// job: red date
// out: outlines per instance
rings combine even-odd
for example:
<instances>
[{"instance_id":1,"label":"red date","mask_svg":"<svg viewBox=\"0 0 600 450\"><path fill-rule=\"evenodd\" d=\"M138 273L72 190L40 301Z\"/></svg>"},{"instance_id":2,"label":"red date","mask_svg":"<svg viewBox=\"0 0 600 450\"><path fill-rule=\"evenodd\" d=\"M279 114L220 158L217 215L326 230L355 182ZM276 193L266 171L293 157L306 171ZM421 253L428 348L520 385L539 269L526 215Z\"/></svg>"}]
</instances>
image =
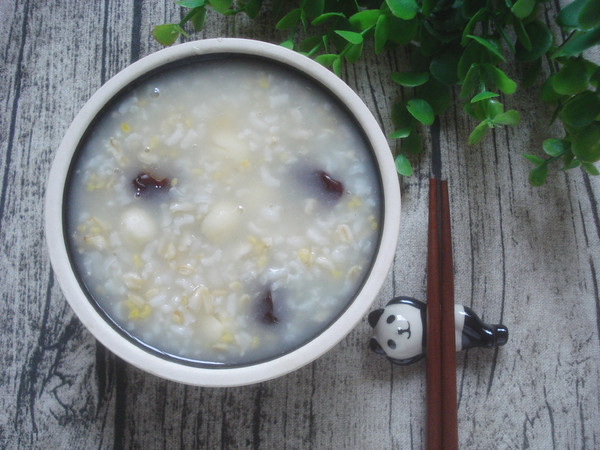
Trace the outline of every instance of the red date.
<instances>
[{"instance_id":1,"label":"red date","mask_svg":"<svg viewBox=\"0 0 600 450\"><path fill-rule=\"evenodd\" d=\"M268 291L263 301L262 309L264 310L262 317L262 322L269 324L274 324L278 322L278 320L274 313L274 307L271 290Z\"/></svg>"},{"instance_id":2,"label":"red date","mask_svg":"<svg viewBox=\"0 0 600 450\"><path fill-rule=\"evenodd\" d=\"M337 197L341 197L344 191L344 187L343 183L337 180L332 177L326 172L322 170L318 170L317 174L320 180L322 187L328 192L336 196Z\"/></svg>"},{"instance_id":3,"label":"red date","mask_svg":"<svg viewBox=\"0 0 600 450\"><path fill-rule=\"evenodd\" d=\"M146 172L142 172L133 180L133 184L136 191L136 196L141 197L143 193L151 191L155 191L164 189L168 189L169 185L169 181L167 178L159 179L156 178Z\"/></svg>"}]
</instances>

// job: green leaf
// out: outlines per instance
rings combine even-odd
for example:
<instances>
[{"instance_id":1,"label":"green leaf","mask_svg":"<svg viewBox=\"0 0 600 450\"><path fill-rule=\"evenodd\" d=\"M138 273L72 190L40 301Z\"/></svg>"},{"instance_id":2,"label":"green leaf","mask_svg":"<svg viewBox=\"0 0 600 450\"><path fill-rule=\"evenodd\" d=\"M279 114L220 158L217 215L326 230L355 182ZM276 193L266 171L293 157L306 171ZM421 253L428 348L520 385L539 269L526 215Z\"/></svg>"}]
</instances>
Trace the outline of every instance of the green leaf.
<instances>
[{"instance_id":1,"label":"green leaf","mask_svg":"<svg viewBox=\"0 0 600 450\"><path fill-rule=\"evenodd\" d=\"M578 167L581 163L579 160L575 159L575 155L570 151L563 155L563 167L559 170L569 170Z\"/></svg>"},{"instance_id":2,"label":"green leaf","mask_svg":"<svg viewBox=\"0 0 600 450\"><path fill-rule=\"evenodd\" d=\"M498 101L494 99L487 99L478 103L482 106L487 117L491 119L495 117L504 112L503 104Z\"/></svg>"},{"instance_id":3,"label":"green leaf","mask_svg":"<svg viewBox=\"0 0 600 450\"><path fill-rule=\"evenodd\" d=\"M408 21L395 17L389 17L389 32L388 39L394 43L400 45L408 44L416 35L418 30L419 22L416 18Z\"/></svg>"},{"instance_id":4,"label":"green leaf","mask_svg":"<svg viewBox=\"0 0 600 450\"><path fill-rule=\"evenodd\" d=\"M394 131L394 132L390 133L388 137L391 139L402 139L408 137L411 133L411 128L409 127L404 127L406 128L401 128Z\"/></svg>"},{"instance_id":5,"label":"green leaf","mask_svg":"<svg viewBox=\"0 0 600 450\"><path fill-rule=\"evenodd\" d=\"M414 87L422 85L426 83L429 79L429 72L394 72L391 76L392 80L396 83L402 86L409 87Z\"/></svg>"},{"instance_id":6,"label":"green leaf","mask_svg":"<svg viewBox=\"0 0 600 450\"><path fill-rule=\"evenodd\" d=\"M529 174L529 181L531 185L535 186L539 186L543 185L546 181L548 170L548 166L545 162L537 167L531 170Z\"/></svg>"},{"instance_id":7,"label":"green leaf","mask_svg":"<svg viewBox=\"0 0 600 450\"><path fill-rule=\"evenodd\" d=\"M534 20L524 26L525 31L531 42L531 49L527 50L519 41L516 47L516 58L522 61L533 61L539 58L547 52L552 45L553 40L553 36L552 34L546 25L538 20Z\"/></svg>"},{"instance_id":8,"label":"green leaf","mask_svg":"<svg viewBox=\"0 0 600 450\"><path fill-rule=\"evenodd\" d=\"M504 72L497 67L491 64L484 64L485 73L492 82L497 86L499 90L508 95L512 94L516 91L517 85L514 81L509 78Z\"/></svg>"},{"instance_id":9,"label":"green leaf","mask_svg":"<svg viewBox=\"0 0 600 450\"><path fill-rule=\"evenodd\" d=\"M509 125L513 126L518 124L520 120L520 114L515 110L510 110L496 115L493 119L494 124Z\"/></svg>"},{"instance_id":10,"label":"green leaf","mask_svg":"<svg viewBox=\"0 0 600 450\"><path fill-rule=\"evenodd\" d=\"M575 59L567 62L553 78L553 87L556 92L563 95L574 95L588 88L589 83L589 79L585 63L580 59Z\"/></svg>"},{"instance_id":11,"label":"green leaf","mask_svg":"<svg viewBox=\"0 0 600 450\"><path fill-rule=\"evenodd\" d=\"M305 34L307 31L307 17L306 12L302 7L301 9L300 18L300 22L302 26L302 30L303 30ZM292 29L292 35L289 37L292 38L293 34L295 31L295 29Z\"/></svg>"},{"instance_id":12,"label":"green leaf","mask_svg":"<svg viewBox=\"0 0 600 450\"><path fill-rule=\"evenodd\" d=\"M497 30L501 37L504 42L508 46L511 53L515 53L515 48L514 44L512 40L509 36L504 28L501 27L497 29ZM517 20L516 17L514 20ZM499 45L501 45L500 42ZM513 20L512 18L510 19Z\"/></svg>"},{"instance_id":13,"label":"green leaf","mask_svg":"<svg viewBox=\"0 0 600 450\"><path fill-rule=\"evenodd\" d=\"M232 4L232 0L210 0L210 4L214 9L220 13L225 14L230 8Z\"/></svg>"},{"instance_id":14,"label":"green leaf","mask_svg":"<svg viewBox=\"0 0 600 450\"><path fill-rule=\"evenodd\" d=\"M204 6L205 2L205 0L179 0L175 2L179 6L192 9L197 7Z\"/></svg>"},{"instance_id":15,"label":"green leaf","mask_svg":"<svg viewBox=\"0 0 600 450\"><path fill-rule=\"evenodd\" d=\"M324 7L324 0L303 0L302 4L302 8L305 12L306 16L309 20L313 19L319 16L323 13Z\"/></svg>"},{"instance_id":16,"label":"green leaf","mask_svg":"<svg viewBox=\"0 0 600 450\"><path fill-rule=\"evenodd\" d=\"M407 109L412 116L420 122L426 125L432 125L435 119L434 115L433 110L427 101L422 99L412 99L407 102Z\"/></svg>"},{"instance_id":17,"label":"green leaf","mask_svg":"<svg viewBox=\"0 0 600 450\"><path fill-rule=\"evenodd\" d=\"M257 17L257 16L260 11L262 4L262 0L248 0L240 1L238 0L238 6L244 11L245 11L249 18L253 19Z\"/></svg>"},{"instance_id":18,"label":"green leaf","mask_svg":"<svg viewBox=\"0 0 600 450\"><path fill-rule=\"evenodd\" d=\"M478 36L471 35L467 35L467 37L472 39L500 58L502 61L506 62L506 60L501 53L498 45L493 41L489 39L482 38Z\"/></svg>"},{"instance_id":19,"label":"green leaf","mask_svg":"<svg viewBox=\"0 0 600 450\"><path fill-rule=\"evenodd\" d=\"M491 92L485 91L476 95L472 98L470 102L474 103L487 99L500 96L499 95L499 94Z\"/></svg>"},{"instance_id":20,"label":"green leaf","mask_svg":"<svg viewBox=\"0 0 600 450\"><path fill-rule=\"evenodd\" d=\"M594 166L594 164L587 162L582 162L581 165L584 171L591 175L595 176L600 175L600 171Z\"/></svg>"},{"instance_id":21,"label":"green leaf","mask_svg":"<svg viewBox=\"0 0 600 450\"><path fill-rule=\"evenodd\" d=\"M559 139L551 139L553 138L544 140L543 144L543 148L544 152L550 156L555 157L559 156L569 151L570 151L571 143L567 141Z\"/></svg>"},{"instance_id":22,"label":"green leaf","mask_svg":"<svg viewBox=\"0 0 600 450\"><path fill-rule=\"evenodd\" d=\"M563 27L574 28L578 27L579 23L578 18L581 11L587 0L576 0L562 8L559 12L556 18L556 22Z\"/></svg>"},{"instance_id":23,"label":"green leaf","mask_svg":"<svg viewBox=\"0 0 600 450\"><path fill-rule=\"evenodd\" d=\"M407 158L403 155L402 154L398 154L395 158L395 166L398 173L403 176L411 176L413 172L412 169L411 165Z\"/></svg>"},{"instance_id":24,"label":"green leaf","mask_svg":"<svg viewBox=\"0 0 600 450\"><path fill-rule=\"evenodd\" d=\"M354 44L350 46L349 50L345 53L345 57L346 59L349 63L353 63L357 61L360 57L362 53L363 45L362 41L360 44Z\"/></svg>"},{"instance_id":25,"label":"green leaf","mask_svg":"<svg viewBox=\"0 0 600 450\"><path fill-rule=\"evenodd\" d=\"M320 15L314 19L311 23L314 26L318 26L323 24L332 19L337 17L341 17L345 18L345 15L341 13L337 12L329 12Z\"/></svg>"},{"instance_id":26,"label":"green leaf","mask_svg":"<svg viewBox=\"0 0 600 450\"><path fill-rule=\"evenodd\" d=\"M164 24L153 27L152 34L157 41L161 44L165 46L169 46L175 42L179 36L181 31L181 27L177 24Z\"/></svg>"},{"instance_id":27,"label":"green leaf","mask_svg":"<svg viewBox=\"0 0 600 450\"><path fill-rule=\"evenodd\" d=\"M410 134L410 135L403 139L401 145L402 152L406 154L411 154L415 155L420 153L422 149L422 140L417 130L413 129Z\"/></svg>"},{"instance_id":28,"label":"green leaf","mask_svg":"<svg viewBox=\"0 0 600 450\"><path fill-rule=\"evenodd\" d=\"M338 57L333 61L332 68L333 71L336 76L341 77L341 57Z\"/></svg>"},{"instance_id":29,"label":"green leaf","mask_svg":"<svg viewBox=\"0 0 600 450\"><path fill-rule=\"evenodd\" d=\"M205 7L200 7L197 12L193 15L191 19L193 27L195 31L201 31L204 27L207 11Z\"/></svg>"},{"instance_id":30,"label":"green leaf","mask_svg":"<svg viewBox=\"0 0 600 450\"><path fill-rule=\"evenodd\" d=\"M416 88L416 96L425 100L429 103L432 108L435 115L440 115L446 110L450 103L451 99L451 91L448 86L430 77L430 80L425 84Z\"/></svg>"},{"instance_id":31,"label":"green leaf","mask_svg":"<svg viewBox=\"0 0 600 450\"><path fill-rule=\"evenodd\" d=\"M276 25L276 29L281 30L286 30L294 28L297 26L300 19L301 13L302 12L300 8L296 8L287 13Z\"/></svg>"},{"instance_id":32,"label":"green leaf","mask_svg":"<svg viewBox=\"0 0 600 450\"><path fill-rule=\"evenodd\" d=\"M554 58L561 56L576 56L589 48L598 44L600 40L600 26L589 31L577 31L566 40L551 57Z\"/></svg>"},{"instance_id":33,"label":"green leaf","mask_svg":"<svg viewBox=\"0 0 600 450\"><path fill-rule=\"evenodd\" d=\"M440 13L438 16L437 14L430 20L423 20L420 16L419 19L425 28L440 41L445 44L455 41L464 26L464 19L457 8L452 8ZM444 6L440 4L440 9L444 7Z\"/></svg>"},{"instance_id":34,"label":"green leaf","mask_svg":"<svg viewBox=\"0 0 600 450\"><path fill-rule=\"evenodd\" d=\"M578 20L579 28L585 30L591 29L600 26L600 2L597 0L588 0L584 5L580 12L578 16Z\"/></svg>"},{"instance_id":35,"label":"green leaf","mask_svg":"<svg viewBox=\"0 0 600 450\"><path fill-rule=\"evenodd\" d=\"M356 30L360 32L365 30L376 25L381 14L378 9L369 9L357 12L348 19L352 27Z\"/></svg>"},{"instance_id":36,"label":"green leaf","mask_svg":"<svg viewBox=\"0 0 600 450\"><path fill-rule=\"evenodd\" d=\"M410 128L414 121L413 117L409 113L406 108L406 103L404 102L402 103L397 103L393 105L391 117L394 125L396 129L406 128Z\"/></svg>"},{"instance_id":37,"label":"green leaf","mask_svg":"<svg viewBox=\"0 0 600 450\"><path fill-rule=\"evenodd\" d=\"M429 57L436 55L441 51L442 47L442 42L433 32L432 27L428 26L421 26L419 32L417 36L417 40L420 40L420 54Z\"/></svg>"},{"instance_id":38,"label":"green leaf","mask_svg":"<svg viewBox=\"0 0 600 450\"><path fill-rule=\"evenodd\" d=\"M503 104L496 100L492 98L488 98L475 103L468 102L463 104L464 110L470 115L479 121L486 120L490 120L490 126L492 126L491 119L504 111Z\"/></svg>"},{"instance_id":39,"label":"green leaf","mask_svg":"<svg viewBox=\"0 0 600 450\"><path fill-rule=\"evenodd\" d=\"M434 10L437 3L437 1L435 0L423 0L422 3L422 14L426 17L430 16L430 15L433 11Z\"/></svg>"},{"instance_id":40,"label":"green leaf","mask_svg":"<svg viewBox=\"0 0 600 450\"><path fill-rule=\"evenodd\" d=\"M520 20L515 19L513 22L513 27L517 36L518 42L526 51L532 51L532 44L528 34L523 24Z\"/></svg>"},{"instance_id":41,"label":"green leaf","mask_svg":"<svg viewBox=\"0 0 600 450\"><path fill-rule=\"evenodd\" d=\"M483 138L485 134L489 128L489 120L485 120L480 122L471 133L468 141L470 145L475 145L479 143Z\"/></svg>"},{"instance_id":42,"label":"green leaf","mask_svg":"<svg viewBox=\"0 0 600 450\"><path fill-rule=\"evenodd\" d=\"M536 166L538 166L545 163L545 160L542 158L536 155L527 154L523 154L523 157L527 159L528 161L532 163Z\"/></svg>"},{"instance_id":43,"label":"green leaf","mask_svg":"<svg viewBox=\"0 0 600 450\"><path fill-rule=\"evenodd\" d=\"M300 42L299 46L299 50L305 52L310 52L320 47L322 43L321 36L312 36L307 38Z\"/></svg>"},{"instance_id":44,"label":"green leaf","mask_svg":"<svg viewBox=\"0 0 600 450\"><path fill-rule=\"evenodd\" d=\"M572 146L572 152L580 161L585 162L593 163L600 160L600 124L596 122L588 125L575 135Z\"/></svg>"},{"instance_id":45,"label":"green leaf","mask_svg":"<svg viewBox=\"0 0 600 450\"><path fill-rule=\"evenodd\" d=\"M590 79L590 83L592 80L592 76L593 78L596 73L600 73L599 71L600 67L599 65L591 61L584 59L583 58L583 62L586 68L586 71Z\"/></svg>"},{"instance_id":46,"label":"green leaf","mask_svg":"<svg viewBox=\"0 0 600 450\"><path fill-rule=\"evenodd\" d=\"M415 17L417 12L418 8L417 4L415 0L386 0L386 3L390 10L393 15L401 19L405 20L409 20Z\"/></svg>"},{"instance_id":47,"label":"green leaf","mask_svg":"<svg viewBox=\"0 0 600 450\"><path fill-rule=\"evenodd\" d=\"M465 99L470 96L472 91L479 85L480 79L480 71L479 64L474 63L469 70L466 75L463 81L460 93L459 95L461 99Z\"/></svg>"},{"instance_id":48,"label":"green leaf","mask_svg":"<svg viewBox=\"0 0 600 450\"><path fill-rule=\"evenodd\" d=\"M350 43L355 45L362 44L363 40L363 38L362 34L350 31L344 30L335 30L334 32L343 38Z\"/></svg>"},{"instance_id":49,"label":"green leaf","mask_svg":"<svg viewBox=\"0 0 600 450\"><path fill-rule=\"evenodd\" d=\"M479 21L483 21L485 19L489 16L489 10L486 8L482 8L477 11L471 18L468 22L463 31L461 41L461 46L466 46L468 42L469 36L472 32Z\"/></svg>"},{"instance_id":50,"label":"green leaf","mask_svg":"<svg viewBox=\"0 0 600 450\"><path fill-rule=\"evenodd\" d=\"M552 75L545 81L542 87L541 98L544 102L551 104L555 104L560 100L562 96L555 91L553 86L553 82L555 75Z\"/></svg>"},{"instance_id":51,"label":"green leaf","mask_svg":"<svg viewBox=\"0 0 600 450\"><path fill-rule=\"evenodd\" d=\"M585 91L577 95L567 102L560 113L560 117L563 122L574 127L583 127L593 122L600 112L600 100L597 94L590 91Z\"/></svg>"},{"instance_id":52,"label":"green leaf","mask_svg":"<svg viewBox=\"0 0 600 450\"><path fill-rule=\"evenodd\" d=\"M445 51L433 59L430 64L429 69L431 75L439 81L447 85L451 86L459 82L457 71L459 59L459 55L451 51Z\"/></svg>"},{"instance_id":53,"label":"green leaf","mask_svg":"<svg viewBox=\"0 0 600 450\"><path fill-rule=\"evenodd\" d=\"M390 31L390 22L388 16L381 14L377 21L374 34L375 48L375 53L378 54L383 50L388 39Z\"/></svg>"},{"instance_id":54,"label":"green leaf","mask_svg":"<svg viewBox=\"0 0 600 450\"><path fill-rule=\"evenodd\" d=\"M473 64L478 64L483 61L486 54L489 54L485 48L473 41L471 41L467 46L464 51L459 60L457 68L457 76L462 83Z\"/></svg>"},{"instance_id":55,"label":"green leaf","mask_svg":"<svg viewBox=\"0 0 600 450\"><path fill-rule=\"evenodd\" d=\"M514 4L511 9L514 15L520 19L524 19L530 15L533 11L536 4L536 0L517 0Z\"/></svg>"},{"instance_id":56,"label":"green leaf","mask_svg":"<svg viewBox=\"0 0 600 450\"><path fill-rule=\"evenodd\" d=\"M590 77L590 83L591 85L597 88L600 86L600 69L599 67Z\"/></svg>"},{"instance_id":57,"label":"green leaf","mask_svg":"<svg viewBox=\"0 0 600 450\"><path fill-rule=\"evenodd\" d=\"M478 102L473 104L469 102L463 104L463 108L467 114L479 121L486 120L484 119L490 118L484 107L482 102Z\"/></svg>"},{"instance_id":58,"label":"green leaf","mask_svg":"<svg viewBox=\"0 0 600 450\"><path fill-rule=\"evenodd\" d=\"M284 41L279 44L279 45L283 47L288 49L293 50L294 46L293 40L291 38Z\"/></svg>"},{"instance_id":59,"label":"green leaf","mask_svg":"<svg viewBox=\"0 0 600 450\"><path fill-rule=\"evenodd\" d=\"M321 54L315 58L315 61L321 64L326 67L328 67L332 66L333 62L340 57L336 54Z\"/></svg>"}]
</instances>

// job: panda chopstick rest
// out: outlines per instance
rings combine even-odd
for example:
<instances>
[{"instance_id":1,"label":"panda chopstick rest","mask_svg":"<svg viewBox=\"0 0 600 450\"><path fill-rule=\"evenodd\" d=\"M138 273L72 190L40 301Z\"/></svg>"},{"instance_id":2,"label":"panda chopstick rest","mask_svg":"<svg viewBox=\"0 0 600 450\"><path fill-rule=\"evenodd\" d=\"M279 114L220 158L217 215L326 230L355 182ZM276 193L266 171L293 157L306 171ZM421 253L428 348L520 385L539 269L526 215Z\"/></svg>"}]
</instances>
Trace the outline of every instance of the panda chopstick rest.
<instances>
[{"instance_id":1,"label":"panda chopstick rest","mask_svg":"<svg viewBox=\"0 0 600 450\"><path fill-rule=\"evenodd\" d=\"M456 373L456 351L478 346L489 347L504 345L508 339L508 331L504 325L488 325L482 322L471 309L454 303L454 279L449 192L447 180L437 180L441 175L439 148L436 162L433 166L434 177L429 179L429 205L427 259L427 304L408 297L396 297L387 304L385 308L370 312L368 322L374 330L368 346L375 352L386 355L393 362L404 366L422 359L427 352L426 376L427 403L426 449L458 450L458 427Z\"/></svg>"},{"instance_id":2,"label":"panda chopstick rest","mask_svg":"<svg viewBox=\"0 0 600 450\"><path fill-rule=\"evenodd\" d=\"M402 365L407 365L417 361L425 356L426 348L426 303L407 297L397 297L390 301L385 308L372 311L368 316L368 321L373 330L373 336L369 343L370 349L377 353L386 355L392 362ZM455 305L454 311L456 352L462 350L474 347L491 347L504 345L508 339L508 329L503 325L486 325L468 306Z\"/></svg>"}]
</instances>

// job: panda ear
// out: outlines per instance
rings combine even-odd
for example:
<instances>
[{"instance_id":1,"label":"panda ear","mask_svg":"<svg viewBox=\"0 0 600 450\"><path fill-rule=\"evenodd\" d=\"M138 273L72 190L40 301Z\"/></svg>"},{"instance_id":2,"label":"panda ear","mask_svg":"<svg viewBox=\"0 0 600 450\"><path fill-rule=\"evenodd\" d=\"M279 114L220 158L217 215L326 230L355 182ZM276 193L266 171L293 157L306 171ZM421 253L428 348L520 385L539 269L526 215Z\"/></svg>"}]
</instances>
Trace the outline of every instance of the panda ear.
<instances>
[{"instance_id":1,"label":"panda ear","mask_svg":"<svg viewBox=\"0 0 600 450\"><path fill-rule=\"evenodd\" d=\"M403 302L403 297L394 297L396 298L393 298L385 305L388 306L396 304L399 304Z\"/></svg>"},{"instance_id":2,"label":"panda ear","mask_svg":"<svg viewBox=\"0 0 600 450\"><path fill-rule=\"evenodd\" d=\"M384 310L383 309L379 309L371 312L368 316L368 321L369 325L374 329L376 325Z\"/></svg>"},{"instance_id":3,"label":"panda ear","mask_svg":"<svg viewBox=\"0 0 600 450\"><path fill-rule=\"evenodd\" d=\"M381 346L375 338L371 338L369 342L369 348L374 352L380 354L385 355L385 352Z\"/></svg>"},{"instance_id":4,"label":"panda ear","mask_svg":"<svg viewBox=\"0 0 600 450\"><path fill-rule=\"evenodd\" d=\"M426 305L425 303L415 299L411 297L403 296L398 296L389 301L386 306L388 306L398 304L403 304L410 305L414 307L422 310L426 309Z\"/></svg>"}]
</instances>

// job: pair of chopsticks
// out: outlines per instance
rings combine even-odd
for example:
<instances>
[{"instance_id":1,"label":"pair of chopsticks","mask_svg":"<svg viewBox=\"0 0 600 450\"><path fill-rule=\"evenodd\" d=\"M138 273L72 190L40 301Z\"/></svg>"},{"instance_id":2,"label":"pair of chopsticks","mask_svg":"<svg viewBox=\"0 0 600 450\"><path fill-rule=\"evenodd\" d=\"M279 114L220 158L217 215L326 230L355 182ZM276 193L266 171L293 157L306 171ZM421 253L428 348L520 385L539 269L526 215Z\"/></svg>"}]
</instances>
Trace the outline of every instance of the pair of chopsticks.
<instances>
[{"instance_id":1,"label":"pair of chopsticks","mask_svg":"<svg viewBox=\"0 0 600 450\"><path fill-rule=\"evenodd\" d=\"M426 445L427 449L458 449L458 443L455 327L454 314L454 287L450 213L447 181L431 178L430 183L429 202L427 302L427 414Z\"/></svg>"}]
</instances>

